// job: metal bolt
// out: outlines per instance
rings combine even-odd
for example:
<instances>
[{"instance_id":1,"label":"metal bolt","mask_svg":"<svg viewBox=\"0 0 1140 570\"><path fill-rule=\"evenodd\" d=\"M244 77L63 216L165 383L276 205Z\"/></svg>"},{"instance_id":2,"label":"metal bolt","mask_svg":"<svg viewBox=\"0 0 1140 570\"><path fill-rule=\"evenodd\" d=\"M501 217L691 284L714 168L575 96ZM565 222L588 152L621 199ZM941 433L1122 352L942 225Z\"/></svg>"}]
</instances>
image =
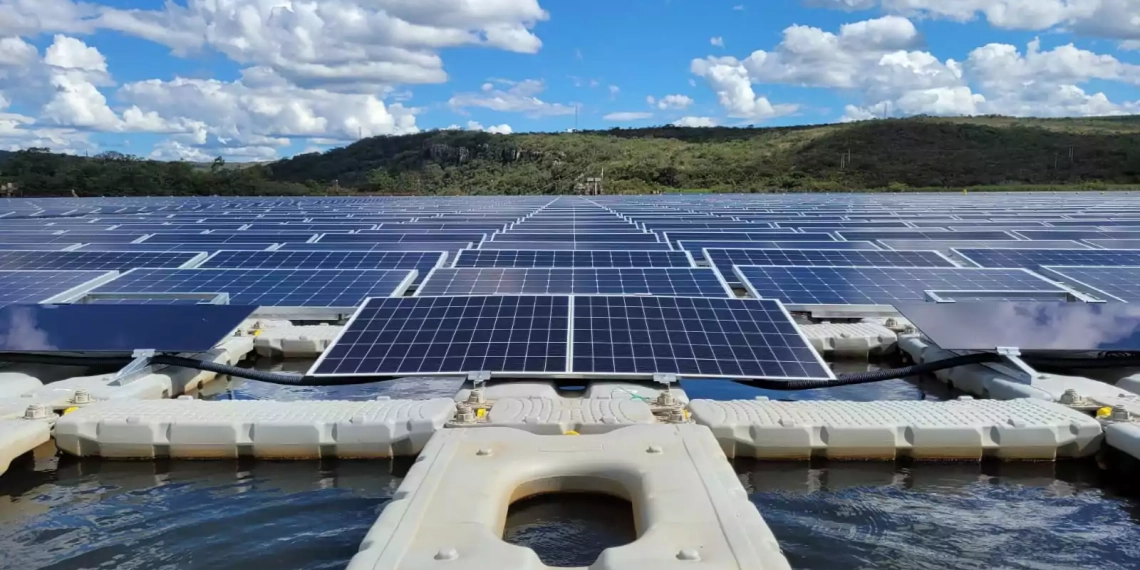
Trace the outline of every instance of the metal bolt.
<instances>
[{"instance_id":1,"label":"metal bolt","mask_svg":"<svg viewBox=\"0 0 1140 570\"><path fill-rule=\"evenodd\" d=\"M42 404L30 404L25 411L24 419L32 420L45 419L48 417L47 407Z\"/></svg>"},{"instance_id":2,"label":"metal bolt","mask_svg":"<svg viewBox=\"0 0 1140 570\"><path fill-rule=\"evenodd\" d=\"M1060 403L1067 405L1072 405L1077 403L1081 399L1079 393L1074 389L1066 389L1060 398Z\"/></svg>"},{"instance_id":3,"label":"metal bolt","mask_svg":"<svg viewBox=\"0 0 1140 570\"><path fill-rule=\"evenodd\" d=\"M894 328L898 326L898 325L897 321L893 318L887 318L884 324L885 328Z\"/></svg>"},{"instance_id":4,"label":"metal bolt","mask_svg":"<svg viewBox=\"0 0 1140 570\"><path fill-rule=\"evenodd\" d=\"M676 408L669 411L669 421L673 423L683 423L687 421L683 408Z\"/></svg>"},{"instance_id":5,"label":"metal bolt","mask_svg":"<svg viewBox=\"0 0 1140 570\"><path fill-rule=\"evenodd\" d=\"M1112 413L1110 417L1113 420L1123 421L1127 421L1131 419L1131 414L1123 405L1117 405L1112 407Z\"/></svg>"},{"instance_id":6,"label":"metal bolt","mask_svg":"<svg viewBox=\"0 0 1140 570\"><path fill-rule=\"evenodd\" d=\"M470 423L475 422L476 416L472 407L468 404L464 403L457 404L456 422L461 423Z\"/></svg>"},{"instance_id":7,"label":"metal bolt","mask_svg":"<svg viewBox=\"0 0 1140 570\"><path fill-rule=\"evenodd\" d=\"M72 399L72 403L77 404L87 404L91 403L91 398L90 394L87 390L79 389L74 392Z\"/></svg>"},{"instance_id":8,"label":"metal bolt","mask_svg":"<svg viewBox=\"0 0 1140 570\"><path fill-rule=\"evenodd\" d=\"M481 388L475 388L470 391L469 396L467 402L468 404L477 405L485 404L486 402L483 389Z\"/></svg>"},{"instance_id":9,"label":"metal bolt","mask_svg":"<svg viewBox=\"0 0 1140 570\"><path fill-rule=\"evenodd\" d=\"M676 405L677 401L669 389L664 391L660 392L656 401L657 405L662 406L671 406Z\"/></svg>"},{"instance_id":10,"label":"metal bolt","mask_svg":"<svg viewBox=\"0 0 1140 570\"><path fill-rule=\"evenodd\" d=\"M443 548L438 551L434 557L435 560L456 560L459 556L458 551L454 548Z\"/></svg>"}]
</instances>

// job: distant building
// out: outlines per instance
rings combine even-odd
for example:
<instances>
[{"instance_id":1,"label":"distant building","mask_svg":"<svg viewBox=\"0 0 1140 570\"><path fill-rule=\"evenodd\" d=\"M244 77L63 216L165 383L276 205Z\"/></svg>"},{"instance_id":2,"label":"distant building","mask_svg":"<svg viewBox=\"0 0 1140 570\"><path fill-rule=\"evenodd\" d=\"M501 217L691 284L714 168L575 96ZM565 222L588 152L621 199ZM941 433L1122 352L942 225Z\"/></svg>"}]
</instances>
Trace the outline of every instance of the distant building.
<instances>
[{"instance_id":1,"label":"distant building","mask_svg":"<svg viewBox=\"0 0 1140 570\"><path fill-rule=\"evenodd\" d=\"M15 183L5 183L0 185L0 197L11 197L20 195L19 188Z\"/></svg>"}]
</instances>

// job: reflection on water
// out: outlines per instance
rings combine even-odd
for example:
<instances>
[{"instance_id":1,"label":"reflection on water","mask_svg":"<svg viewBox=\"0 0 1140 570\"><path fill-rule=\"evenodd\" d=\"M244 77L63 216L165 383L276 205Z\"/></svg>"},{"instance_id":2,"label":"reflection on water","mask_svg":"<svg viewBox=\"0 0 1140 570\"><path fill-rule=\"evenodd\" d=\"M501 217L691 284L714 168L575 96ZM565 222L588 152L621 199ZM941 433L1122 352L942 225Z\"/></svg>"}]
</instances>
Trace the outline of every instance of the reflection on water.
<instances>
[{"instance_id":1,"label":"reflection on water","mask_svg":"<svg viewBox=\"0 0 1140 570\"><path fill-rule=\"evenodd\" d=\"M17 463L0 481L0 569L105 569L343 568L401 480L410 461L328 462L110 462L56 458L51 449L42 449L36 461ZM1095 462L991 464L783 463L736 461L734 467L796 569L992 569L1056 570L1077 568L1136 569L1140 553L1140 501L1118 494L1118 484L1104 480ZM555 501L536 499L513 508L504 534L512 541L550 553L547 563L588 564L603 547L628 542L626 514L611 501ZM461 380L406 380L378 385L335 388L288 388L248 382L219 383L202 396L217 399L371 399L381 395L396 397L451 397ZM870 385L789 393L763 391L729 382L695 381L684 385L691 397L809 399L943 399L954 396L936 385L901 380ZM837 363L837 372L862 371L852 369ZM308 362L286 365L304 371Z\"/></svg>"}]
</instances>

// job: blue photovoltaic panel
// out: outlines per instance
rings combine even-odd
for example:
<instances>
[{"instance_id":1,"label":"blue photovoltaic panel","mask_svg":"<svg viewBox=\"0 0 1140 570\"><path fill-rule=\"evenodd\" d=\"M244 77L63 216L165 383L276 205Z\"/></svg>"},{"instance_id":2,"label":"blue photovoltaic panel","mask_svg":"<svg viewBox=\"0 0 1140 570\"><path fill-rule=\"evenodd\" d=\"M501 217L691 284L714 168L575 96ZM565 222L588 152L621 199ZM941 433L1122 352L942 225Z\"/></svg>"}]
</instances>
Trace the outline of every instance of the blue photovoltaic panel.
<instances>
[{"instance_id":1,"label":"blue photovoltaic panel","mask_svg":"<svg viewBox=\"0 0 1140 570\"><path fill-rule=\"evenodd\" d=\"M693 261L685 251L608 251L602 250L580 251L528 250L468 250L459 252L452 267L526 267L565 267L599 268L608 267L693 267Z\"/></svg>"},{"instance_id":2,"label":"blue photovoltaic panel","mask_svg":"<svg viewBox=\"0 0 1140 570\"><path fill-rule=\"evenodd\" d=\"M314 365L309 374L313 376L371 376L460 375L484 371L533 375L565 374L567 370L570 298L555 296L502 296L498 297L434 297L370 299L345 327L341 335Z\"/></svg>"},{"instance_id":3,"label":"blue photovoltaic panel","mask_svg":"<svg viewBox=\"0 0 1140 570\"><path fill-rule=\"evenodd\" d=\"M128 234L109 231L92 233L81 233L69 232L61 234L55 234L51 232L34 233L30 232L0 232L0 243L33 243L37 244L56 243L63 244L86 243L128 243L141 238L146 234ZM0 218L0 223L4 222Z\"/></svg>"},{"instance_id":4,"label":"blue photovoltaic panel","mask_svg":"<svg viewBox=\"0 0 1140 570\"><path fill-rule=\"evenodd\" d=\"M270 307L357 307L368 297L385 297L403 293L416 275L414 270L226 269L137 269L126 273L114 280L95 289L94 293L229 293L230 304Z\"/></svg>"},{"instance_id":5,"label":"blue photovoltaic panel","mask_svg":"<svg viewBox=\"0 0 1140 570\"><path fill-rule=\"evenodd\" d=\"M672 249L671 245L667 242L543 242L539 245L545 251L555 250L572 251L667 251ZM479 250L517 250L522 244L512 241L497 242L493 241L485 241L475 247ZM535 244L526 244L535 247L539 246Z\"/></svg>"},{"instance_id":6,"label":"blue photovoltaic panel","mask_svg":"<svg viewBox=\"0 0 1140 570\"><path fill-rule=\"evenodd\" d=\"M932 240L908 240L880 239L879 242L884 248L899 251L912 251L916 250L937 251L944 253L949 253L954 249L978 249L999 248L1022 249L1093 249L1076 241L1008 241L998 240L994 241Z\"/></svg>"},{"instance_id":7,"label":"blue photovoltaic panel","mask_svg":"<svg viewBox=\"0 0 1140 570\"><path fill-rule=\"evenodd\" d=\"M698 231L671 231L662 233L662 239L675 245L679 242L706 241L836 241L832 235L827 233L763 232L720 232Z\"/></svg>"},{"instance_id":8,"label":"blue photovoltaic panel","mask_svg":"<svg viewBox=\"0 0 1140 570\"><path fill-rule=\"evenodd\" d=\"M844 222L822 221L801 221L797 220L788 222L776 222L776 227L795 228L801 228L805 231L818 231L819 228L825 228L839 230L849 229L853 230L867 228L867 229L880 228L907 228L911 227L903 221L854 221Z\"/></svg>"},{"instance_id":9,"label":"blue photovoltaic panel","mask_svg":"<svg viewBox=\"0 0 1140 570\"><path fill-rule=\"evenodd\" d=\"M0 251L0 270L77 270L122 271L139 267L176 268L185 265L202 254L194 252L111 252L89 251Z\"/></svg>"},{"instance_id":10,"label":"blue photovoltaic panel","mask_svg":"<svg viewBox=\"0 0 1140 570\"><path fill-rule=\"evenodd\" d=\"M1014 233L1031 240L1082 240L1105 239L1140 239L1140 232L1134 231L1100 231L1092 229L1086 230L1072 230L1058 229L1056 230L1019 230Z\"/></svg>"},{"instance_id":11,"label":"blue photovoltaic panel","mask_svg":"<svg viewBox=\"0 0 1140 570\"><path fill-rule=\"evenodd\" d=\"M192 234L180 233L154 234L141 243L191 243L216 244L265 243L305 242L317 234L304 233L300 234L273 234L240 232L242 233L208 234Z\"/></svg>"},{"instance_id":12,"label":"blue photovoltaic panel","mask_svg":"<svg viewBox=\"0 0 1140 570\"><path fill-rule=\"evenodd\" d=\"M1127 266L1140 265L1140 251L1126 250L1023 250L1001 249L954 249L955 253L969 261L976 263L979 267L1001 268L1022 268L1033 269L1043 266Z\"/></svg>"},{"instance_id":13,"label":"blue photovoltaic panel","mask_svg":"<svg viewBox=\"0 0 1140 570\"><path fill-rule=\"evenodd\" d=\"M491 233L461 232L432 232L430 233L390 233L324 234L316 243L326 244L341 243L426 242L431 241L480 242Z\"/></svg>"},{"instance_id":14,"label":"blue photovoltaic panel","mask_svg":"<svg viewBox=\"0 0 1140 570\"><path fill-rule=\"evenodd\" d=\"M364 252L342 251L262 251L256 252L223 250L215 253L196 267L203 268L287 269L416 269L420 275L425 275L432 269L442 264L446 257L445 252Z\"/></svg>"},{"instance_id":15,"label":"blue photovoltaic panel","mask_svg":"<svg viewBox=\"0 0 1140 570\"><path fill-rule=\"evenodd\" d=\"M677 243L678 249L691 252L694 257L699 257L703 259L703 249L772 249L813 250L878 250L882 249L873 242L865 241L760 241L756 242L740 241L685 241Z\"/></svg>"},{"instance_id":16,"label":"blue photovoltaic panel","mask_svg":"<svg viewBox=\"0 0 1140 570\"><path fill-rule=\"evenodd\" d=\"M222 244L196 243L186 244L138 243L140 244L86 244L74 250L79 252L106 251L141 252L203 252L207 253L224 248L228 250L263 251L276 246L277 244L256 243Z\"/></svg>"},{"instance_id":17,"label":"blue photovoltaic panel","mask_svg":"<svg viewBox=\"0 0 1140 570\"><path fill-rule=\"evenodd\" d=\"M730 282L734 282L732 267L736 265L830 266L887 267L956 267L957 265L942 254L930 251L822 250L772 250L750 249L705 249L704 258Z\"/></svg>"},{"instance_id":18,"label":"blue photovoltaic panel","mask_svg":"<svg viewBox=\"0 0 1140 570\"><path fill-rule=\"evenodd\" d=\"M781 304L770 300L733 299L704 299L665 297L599 297L574 298L572 372L584 375L598 374L645 377L658 373L672 373L686 378L781 379L833 378L832 373L808 343Z\"/></svg>"},{"instance_id":19,"label":"blue photovoltaic panel","mask_svg":"<svg viewBox=\"0 0 1140 570\"><path fill-rule=\"evenodd\" d=\"M108 352L129 354L138 349L150 349L159 352L202 352L212 349L225 337L231 335L255 308L231 305L151 306L146 305L118 306L80 304L76 305L12 305L0 309L0 352Z\"/></svg>"},{"instance_id":20,"label":"blue photovoltaic panel","mask_svg":"<svg viewBox=\"0 0 1140 570\"><path fill-rule=\"evenodd\" d=\"M1140 250L1140 239L1091 239L1084 242L1098 248L1104 249L1129 250Z\"/></svg>"},{"instance_id":21,"label":"blue photovoltaic panel","mask_svg":"<svg viewBox=\"0 0 1140 570\"><path fill-rule=\"evenodd\" d=\"M42 271L6 271L0 271L0 305L38 303L88 284L97 279L108 276L109 272L99 271L62 271L58 270Z\"/></svg>"},{"instance_id":22,"label":"blue photovoltaic panel","mask_svg":"<svg viewBox=\"0 0 1140 570\"><path fill-rule=\"evenodd\" d=\"M400 242L356 243L297 243L285 244L278 248L277 251L354 251L369 252L404 251L434 251L453 252L474 247L475 243L469 242Z\"/></svg>"},{"instance_id":23,"label":"blue photovoltaic panel","mask_svg":"<svg viewBox=\"0 0 1140 570\"><path fill-rule=\"evenodd\" d=\"M842 231L836 232L843 238L851 241L862 240L905 239L921 240L919 239L948 240L1004 240L1015 241L1019 239L1004 231L966 231L958 232L926 230L897 231L889 230L876 230L874 231Z\"/></svg>"},{"instance_id":24,"label":"blue photovoltaic panel","mask_svg":"<svg viewBox=\"0 0 1140 570\"><path fill-rule=\"evenodd\" d=\"M928 300L924 291L1042 291L1064 293L1065 289L1024 269L927 268L879 267L806 267L773 266L735 266L734 270L737 277L755 297L769 299L776 299L792 305L890 305L896 302Z\"/></svg>"},{"instance_id":25,"label":"blue photovoltaic panel","mask_svg":"<svg viewBox=\"0 0 1140 570\"><path fill-rule=\"evenodd\" d=\"M61 251L73 245L79 244L68 244L64 243L52 244L10 244L0 243L0 251L9 251L13 250L20 251Z\"/></svg>"},{"instance_id":26,"label":"blue photovoltaic panel","mask_svg":"<svg viewBox=\"0 0 1140 570\"><path fill-rule=\"evenodd\" d=\"M1132 303L1140 302L1140 266L1051 266L1040 268L1046 276L1053 277L1070 286L1106 301L1117 300Z\"/></svg>"},{"instance_id":27,"label":"blue photovoltaic panel","mask_svg":"<svg viewBox=\"0 0 1140 570\"><path fill-rule=\"evenodd\" d=\"M620 295L663 295L705 297L728 297L733 295L713 269L699 268L461 268L457 269L437 269L428 276L416 292L416 296L507 295L566 295L570 294L589 295L599 294Z\"/></svg>"},{"instance_id":28,"label":"blue photovoltaic panel","mask_svg":"<svg viewBox=\"0 0 1140 570\"><path fill-rule=\"evenodd\" d=\"M513 231L488 236L488 240L503 242L516 242L516 248L518 242L545 242L549 241L590 242L658 242L657 235L653 233L631 232L572 233L565 232L561 233L543 232L524 232L511 230Z\"/></svg>"}]
</instances>

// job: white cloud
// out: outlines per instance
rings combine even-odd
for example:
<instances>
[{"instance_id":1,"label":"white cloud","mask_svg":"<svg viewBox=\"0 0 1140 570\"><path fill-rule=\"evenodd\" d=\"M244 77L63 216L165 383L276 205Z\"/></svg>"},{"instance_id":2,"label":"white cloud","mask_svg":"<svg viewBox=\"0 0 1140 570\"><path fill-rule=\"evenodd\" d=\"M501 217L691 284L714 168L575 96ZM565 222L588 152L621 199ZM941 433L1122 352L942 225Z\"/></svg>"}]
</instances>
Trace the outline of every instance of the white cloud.
<instances>
[{"instance_id":1,"label":"white cloud","mask_svg":"<svg viewBox=\"0 0 1140 570\"><path fill-rule=\"evenodd\" d=\"M467 123L466 130L477 131L484 131L493 134L511 134L513 131L512 127L508 124L495 125L490 127L485 127L481 124L475 121L468 121ZM461 128L457 125L452 125L446 130L458 130Z\"/></svg>"},{"instance_id":2,"label":"white cloud","mask_svg":"<svg viewBox=\"0 0 1140 570\"><path fill-rule=\"evenodd\" d=\"M34 64L39 57L38 50L32 45L17 37L8 37L6 38L0 38L0 66L25 66Z\"/></svg>"},{"instance_id":3,"label":"white cloud","mask_svg":"<svg viewBox=\"0 0 1140 570\"><path fill-rule=\"evenodd\" d=\"M744 11L745 9L745 5L741 4L733 6L733 10L736 11Z\"/></svg>"},{"instance_id":4,"label":"white cloud","mask_svg":"<svg viewBox=\"0 0 1140 570\"><path fill-rule=\"evenodd\" d=\"M686 116L672 123L673 126L684 127L714 127L718 125L718 123L714 118L706 117Z\"/></svg>"},{"instance_id":5,"label":"white cloud","mask_svg":"<svg viewBox=\"0 0 1140 570\"><path fill-rule=\"evenodd\" d=\"M1042 30L1059 27L1092 36L1119 38L1140 38L1140 3L1133 0L805 0L808 5L845 10L863 10L879 7L885 11L905 15L943 18L956 21L966 21L982 16L992 25L1000 28L1026 30Z\"/></svg>"},{"instance_id":6,"label":"white cloud","mask_svg":"<svg viewBox=\"0 0 1140 570\"><path fill-rule=\"evenodd\" d=\"M684 110L694 102L690 97L678 94L670 94L656 101L656 106L662 110Z\"/></svg>"},{"instance_id":7,"label":"white cloud","mask_svg":"<svg viewBox=\"0 0 1140 570\"><path fill-rule=\"evenodd\" d=\"M497 87L477 93L458 93L449 100L449 105L456 111L471 107L479 107L501 112L521 113L531 117L569 115L575 112L575 107L559 103L547 103L536 96L545 90L545 84L539 80L528 79L518 82L498 80L508 88Z\"/></svg>"},{"instance_id":8,"label":"white cloud","mask_svg":"<svg viewBox=\"0 0 1140 570\"><path fill-rule=\"evenodd\" d=\"M645 120L653 117L653 113L641 112L617 112L604 115L603 120L615 122L627 122Z\"/></svg>"},{"instance_id":9,"label":"white cloud","mask_svg":"<svg viewBox=\"0 0 1140 570\"><path fill-rule=\"evenodd\" d=\"M710 44L717 47L724 47L724 41L723 37L718 36L710 39Z\"/></svg>"},{"instance_id":10,"label":"white cloud","mask_svg":"<svg viewBox=\"0 0 1140 570\"><path fill-rule=\"evenodd\" d=\"M752 87L753 81L746 68L733 58L710 58L706 60L694 60L691 68L693 73L706 79L716 94L720 105L734 118L762 120L793 113L799 108L795 105L772 105L767 98L756 95Z\"/></svg>"}]
</instances>

